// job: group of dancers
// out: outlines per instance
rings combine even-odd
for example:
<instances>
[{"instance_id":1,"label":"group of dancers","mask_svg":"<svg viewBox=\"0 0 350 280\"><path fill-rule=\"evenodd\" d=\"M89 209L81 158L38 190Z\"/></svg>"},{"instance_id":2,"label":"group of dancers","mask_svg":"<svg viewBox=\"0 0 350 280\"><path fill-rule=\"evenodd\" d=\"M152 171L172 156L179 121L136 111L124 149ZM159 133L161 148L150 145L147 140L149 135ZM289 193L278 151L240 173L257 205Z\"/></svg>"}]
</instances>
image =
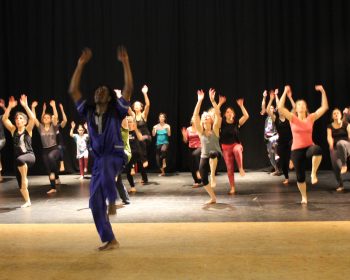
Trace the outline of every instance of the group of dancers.
<instances>
[{"instance_id":1,"label":"group of dancers","mask_svg":"<svg viewBox=\"0 0 350 280\"><path fill-rule=\"evenodd\" d=\"M122 63L124 72L124 89L114 90L106 85L97 87L94 92L94 104L88 104L80 90L80 82L83 69L92 57L92 52L89 48L83 50L71 79L69 91L79 113L85 120L85 124L79 124L75 133L76 123L71 121L70 135L76 143L81 180L87 172L89 152L93 157L94 161L91 174L89 203L97 230L104 245L98 249L104 250L120 246L114 235L108 216L116 213L116 201L119 196L125 204L129 204L129 197L121 177L122 170L126 172L130 188L129 192L136 192L134 177L137 169L141 174L143 184L148 182L146 170L149 164L147 150L154 136L156 140L156 157L161 176L165 175L171 130L164 113L159 113L159 123L154 126L150 132L147 122L150 106L147 85L142 88L145 104L139 101L129 104L134 87L128 53L124 46L117 49L117 59ZM243 147L240 137L240 129L250 117L242 99L235 100L241 111L241 117L237 117L234 108L228 105L222 112L221 107L226 103L226 97L222 96L217 97L215 89L209 89L208 96L213 108L201 113L201 106L206 94L203 90L197 90L197 101L189 127L181 129L183 140L188 146L189 164L195 187L203 186L210 198L205 204L214 204L217 200L215 193L216 181L215 177L218 161L222 156L226 164L231 196L236 192L234 176L236 162L240 176L245 176L243 164ZM269 101L266 106L267 90L263 94L262 109L261 114L267 114L264 133L269 159L277 176L281 169L285 177L284 184L289 184L289 169L292 164L295 169L298 187L302 197L301 203L307 203L306 170L306 160L312 158L311 184L318 183L317 172L322 159L322 149L312 141L313 123L328 111L328 103L325 89L320 85L315 86L315 90L321 94L321 105L315 112L310 113L305 100L293 100L291 86L285 85L283 95L278 98L278 90L270 91ZM14 123L9 119L12 109L18 105L14 97L10 97L6 108L4 100L0 100L0 106L4 111L0 128L0 150L6 144L3 126L10 131L13 139L16 176L20 190L25 202L21 207L25 208L31 206L27 176L28 170L36 161L31 142L34 125L39 130L42 146L42 157L50 182L49 195L56 192L56 185L60 183L59 171L64 169L63 159L64 147L61 130L67 125L67 119L62 104L59 105L62 117L60 122L55 100L50 101L52 114L48 113L44 104L40 122L36 116L37 101L29 107L26 95L21 95L19 101L25 112L18 111L14 118ZM342 112L337 108L332 111L333 122L327 127L327 136L334 174L338 183L338 191L343 189L342 174L347 173L347 163L350 153L350 111L348 107ZM287 109L285 104L287 97L290 101L292 109ZM275 100L276 108L272 105Z\"/></svg>"}]
</instances>

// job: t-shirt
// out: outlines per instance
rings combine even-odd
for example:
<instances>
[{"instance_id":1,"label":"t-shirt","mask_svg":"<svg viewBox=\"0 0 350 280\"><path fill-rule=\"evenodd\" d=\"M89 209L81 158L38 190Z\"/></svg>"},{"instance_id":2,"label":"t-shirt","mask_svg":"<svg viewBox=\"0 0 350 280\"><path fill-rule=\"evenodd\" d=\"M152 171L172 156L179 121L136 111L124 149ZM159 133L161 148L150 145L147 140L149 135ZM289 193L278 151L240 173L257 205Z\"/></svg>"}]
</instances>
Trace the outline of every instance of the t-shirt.
<instances>
[{"instance_id":1,"label":"t-shirt","mask_svg":"<svg viewBox=\"0 0 350 280\"><path fill-rule=\"evenodd\" d=\"M308 117L304 120L300 120L298 117L293 114L290 124L292 132L293 137L293 141L291 150L306 148L310 146L314 145L312 138L314 120L313 122L313 114L308 115Z\"/></svg>"},{"instance_id":2,"label":"t-shirt","mask_svg":"<svg viewBox=\"0 0 350 280\"><path fill-rule=\"evenodd\" d=\"M189 148L197 148L201 147L201 144L200 139L198 133L193 131L192 128L193 127L188 127L186 130L187 137Z\"/></svg>"},{"instance_id":3,"label":"t-shirt","mask_svg":"<svg viewBox=\"0 0 350 280\"><path fill-rule=\"evenodd\" d=\"M40 135L43 148L49 148L53 147L57 145L57 136L58 126L54 126L52 123L47 131L44 125L40 123L38 129Z\"/></svg>"},{"instance_id":4,"label":"t-shirt","mask_svg":"<svg viewBox=\"0 0 350 280\"><path fill-rule=\"evenodd\" d=\"M338 141L342 140L346 140L349 141L347 129L348 123L346 122L342 122L342 126L339 128L334 128L332 124L329 124L327 128L331 129L332 133L332 136L334 140L334 146L336 145Z\"/></svg>"},{"instance_id":5,"label":"t-shirt","mask_svg":"<svg viewBox=\"0 0 350 280\"><path fill-rule=\"evenodd\" d=\"M221 144L228 144L241 143L239 136L239 123L235 121L232 123L227 123L225 119L223 119L222 122L220 134L220 140Z\"/></svg>"},{"instance_id":6,"label":"t-shirt","mask_svg":"<svg viewBox=\"0 0 350 280\"><path fill-rule=\"evenodd\" d=\"M276 127L274 122L270 116L269 116L265 119L264 134L265 139L267 139L277 134L277 132Z\"/></svg>"},{"instance_id":7,"label":"t-shirt","mask_svg":"<svg viewBox=\"0 0 350 280\"><path fill-rule=\"evenodd\" d=\"M77 158L81 158L83 157L87 158L88 156L88 149L87 144L88 138L88 134L84 134L81 136L78 134L73 134L73 138L76 143L77 151Z\"/></svg>"}]
</instances>

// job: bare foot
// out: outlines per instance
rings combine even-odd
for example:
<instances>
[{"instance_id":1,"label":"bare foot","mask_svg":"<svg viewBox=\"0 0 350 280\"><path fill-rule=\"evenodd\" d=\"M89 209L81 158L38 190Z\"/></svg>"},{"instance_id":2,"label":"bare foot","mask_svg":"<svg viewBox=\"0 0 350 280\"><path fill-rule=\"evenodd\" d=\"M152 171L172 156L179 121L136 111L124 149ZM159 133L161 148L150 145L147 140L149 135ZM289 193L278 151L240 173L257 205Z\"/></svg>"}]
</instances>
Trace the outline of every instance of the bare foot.
<instances>
[{"instance_id":1,"label":"bare foot","mask_svg":"<svg viewBox=\"0 0 350 280\"><path fill-rule=\"evenodd\" d=\"M242 177L245 176L245 172L243 168L241 168L240 167L239 172Z\"/></svg>"},{"instance_id":2,"label":"bare foot","mask_svg":"<svg viewBox=\"0 0 350 280\"><path fill-rule=\"evenodd\" d=\"M282 183L285 185L287 185L289 182L288 178L287 180L286 178Z\"/></svg>"},{"instance_id":3,"label":"bare foot","mask_svg":"<svg viewBox=\"0 0 350 280\"><path fill-rule=\"evenodd\" d=\"M26 208L31 206L31 202L29 201L28 201L22 205L21 204L21 208Z\"/></svg>"},{"instance_id":4,"label":"bare foot","mask_svg":"<svg viewBox=\"0 0 350 280\"><path fill-rule=\"evenodd\" d=\"M341 174L345 174L347 171L347 165L343 166L342 166L341 170Z\"/></svg>"},{"instance_id":5,"label":"bare foot","mask_svg":"<svg viewBox=\"0 0 350 280\"><path fill-rule=\"evenodd\" d=\"M163 169L165 169L167 165L166 166L166 161L167 160L163 159L162 166Z\"/></svg>"},{"instance_id":6,"label":"bare foot","mask_svg":"<svg viewBox=\"0 0 350 280\"><path fill-rule=\"evenodd\" d=\"M143 162L143 167L146 168L148 167L148 161L144 161L146 162Z\"/></svg>"},{"instance_id":7,"label":"bare foot","mask_svg":"<svg viewBox=\"0 0 350 280\"><path fill-rule=\"evenodd\" d=\"M197 178L200 179L201 179L201 176L199 171L196 171Z\"/></svg>"},{"instance_id":8,"label":"bare foot","mask_svg":"<svg viewBox=\"0 0 350 280\"><path fill-rule=\"evenodd\" d=\"M215 199L211 199L204 204L206 205L215 204L216 202L216 200Z\"/></svg>"},{"instance_id":9,"label":"bare foot","mask_svg":"<svg viewBox=\"0 0 350 280\"><path fill-rule=\"evenodd\" d=\"M229 190L228 194L231 195L235 194L235 188L233 187L231 187L230 192Z\"/></svg>"},{"instance_id":10,"label":"bare foot","mask_svg":"<svg viewBox=\"0 0 350 280\"><path fill-rule=\"evenodd\" d=\"M103 251L110 250L114 249L119 248L120 244L119 243L116 239L112 239L114 240L108 242L104 245L98 248L99 251Z\"/></svg>"},{"instance_id":11,"label":"bare foot","mask_svg":"<svg viewBox=\"0 0 350 280\"><path fill-rule=\"evenodd\" d=\"M64 172L65 170L64 162L62 160L60 163L60 172Z\"/></svg>"},{"instance_id":12,"label":"bare foot","mask_svg":"<svg viewBox=\"0 0 350 280\"><path fill-rule=\"evenodd\" d=\"M340 192L344 191L345 188L343 186L339 186L336 190L338 192Z\"/></svg>"},{"instance_id":13,"label":"bare foot","mask_svg":"<svg viewBox=\"0 0 350 280\"><path fill-rule=\"evenodd\" d=\"M301 203L302 204L307 204L308 203L306 198L302 198Z\"/></svg>"},{"instance_id":14,"label":"bare foot","mask_svg":"<svg viewBox=\"0 0 350 280\"><path fill-rule=\"evenodd\" d=\"M192 187L192 188L196 188L200 187L201 184L197 183L194 183Z\"/></svg>"},{"instance_id":15,"label":"bare foot","mask_svg":"<svg viewBox=\"0 0 350 280\"><path fill-rule=\"evenodd\" d=\"M311 182L313 185L318 183L318 179L316 174L311 174Z\"/></svg>"},{"instance_id":16,"label":"bare foot","mask_svg":"<svg viewBox=\"0 0 350 280\"><path fill-rule=\"evenodd\" d=\"M55 180L55 184L58 185L62 184L61 183L60 179L59 178Z\"/></svg>"},{"instance_id":17,"label":"bare foot","mask_svg":"<svg viewBox=\"0 0 350 280\"><path fill-rule=\"evenodd\" d=\"M80 176L79 179L79 180L83 180L84 178L84 176Z\"/></svg>"},{"instance_id":18,"label":"bare foot","mask_svg":"<svg viewBox=\"0 0 350 280\"><path fill-rule=\"evenodd\" d=\"M3 178L0 174L0 182L3 182Z\"/></svg>"},{"instance_id":19,"label":"bare foot","mask_svg":"<svg viewBox=\"0 0 350 280\"><path fill-rule=\"evenodd\" d=\"M131 187L129 191L129 193L136 193L136 191L137 191L135 187Z\"/></svg>"},{"instance_id":20,"label":"bare foot","mask_svg":"<svg viewBox=\"0 0 350 280\"><path fill-rule=\"evenodd\" d=\"M133 167L130 172L130 175L133 176L135 175L135 169Z\"/></svg>"},{"instance_id":21,"label":"bare foot","mask_svg":"<svg viewBox=\"0 0 350 280\"><path fill-rule=\"evenodd\" d=\"M57 190L55 189L49 189L51 190L47 191L47 194L52 194L57 192Z\"/></svg>"}]
</instances>

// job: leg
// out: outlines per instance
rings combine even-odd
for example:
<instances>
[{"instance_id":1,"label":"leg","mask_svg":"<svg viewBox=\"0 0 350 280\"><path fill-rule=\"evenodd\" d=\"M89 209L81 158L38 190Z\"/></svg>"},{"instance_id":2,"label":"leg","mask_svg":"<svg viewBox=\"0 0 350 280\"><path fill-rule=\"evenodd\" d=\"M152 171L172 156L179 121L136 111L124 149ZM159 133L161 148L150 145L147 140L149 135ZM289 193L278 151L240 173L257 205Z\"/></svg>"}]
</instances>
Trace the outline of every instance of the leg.
<instances>
[{"instance_id":1,"label":"leg","mask_svg":"<svg viewBox=\"0 0 350 280\"><path fill-rule=\"evenodd\" d=\"M234 157L233 148L230 146L226 145L222 147L224 160L226 165L228 178L229 178L230 188L229 194L234 194L235 192L234 173Z\"/></svg>"},{"instance_id":2,"label":"leg","mask_svg":"<svg viewBox=\"0 0 350 280\"><path fill-rule=\"evenodd\" d=\"M129 183L131 188L130 191L132 193L136 192L136 190L134 180L132 175L131 174L131 170L134 164L134 158L132 157L130 161L127 165L125 169L127 175L127 179Z\"/></svg>"},{"instance_id":3,"label":"leg","mask_svg":"<svg viewBox=\"0 0 350 280\"><path fill-rule=\"evenodd\" d=\"M342 163L338 156L338 152L336 149L332 149L331 151L330 149L330 157L332 165L333 172L337 181L338 185L337 191L341 191L344 189L343 184L342 176L341 175L341 171Z\"/></svg>"},{"instance_id":4,"label":"leg","mask_svg":"<svg viewBox=\"0 0 350 280\"><path fill-rule=\"evenodd\" d=\"M84 158L80 158L78 160L79 164L80 178L78 179L82 180L84 177Z\"/></svg>"},{"instance_id":5,"label":"leg","mask_svg":"<svg viewBox=\"0 0 350 280\"><path fill-rule=\"evenodd\" d=\"M216 203L216 197L215 193L210 184L208 178L208 174L210 169L209 164L209 159L207 158L201 158L200 163L199 169L203 183L205 189L209 195L211 199L204 204L211 204Z\"/></svg>"},{"instance_id":6,"label":"leg","mask_svg":"<svg viewBox=\"0 0 350 280\"><path fill-rule=\"evenodd\" d=\"M306 157L308 158L312 157L312 163L311 178L311 182L312 184L316 184L318 181L317 176L317 172L319 167L322 160L322 152L321 148L317 145L312 145L314 146L309 147L306 152Z\"/></svg>"},{"instance_id":7,"label":"leg","mask_svg":"<svg viewBox=\"0 0 350 280\"><path fill-rule=\"evenodd\" d=\"M84 157L84 171L83 169L85 175L86 173L87 175L88 169L88 157Z\"/></svg>"},{"instance_id":8,"label":"leg","mask_svg":"<svg viewBox=\"0 0 350 280\"><path fill-rule=\"evenodd\" d=\"M16 175L16 176L19 183L20 191L25 201L25 204L20 207L25 208L31 206L30 198L28 188L28 177L27 179L28 166L29 166L33 165L35 161L35 157L34 154L26 154L19 156L16 160L17 169L18 171Z\"/></svg>"},{"instance_id":9,"label":"leg","mask_svg":"<svg viewBox=\"0 0 350 280\"><path fill-rule=\"evenodd\" d=\"M306 205L307 201L306 184L305 179L306 159L306 150L308 149L300 149L296 150L292 150L291 155L295 168L297 180L297 184L302 197L301 203Z\"/></svg>"},{"instance_id":10,"label":"leg","mask_svg":"<svg viewBox=\"0 0 350 280\"><path fill-rule=\"evenodd\" d=\"M214 188L216 187L216 171L218 160L218 158L216 157L211 157L209 161L210 169L210 173L211 187Z\"/></svg>"},{"instance_id":11,"label":"leg","mask_svg":"<svg viewBox=\"0 0 350 280\"><path fill-rule=\"evenodd\" d=\"M239 170L239 172L241 176L245 176L245 172L243 168L243 146L240 144L235 144L233 148L233 152L235 160L236 160L237 166Z\"/></svg>"},{"instance_id":12,"label":"leg","mask_svg":"<svg viewBox=\"0 0 350 280\"><path fill-rule=\"evenodd\" d=\"M122 177L120 173L117 178L116 185L116 187L120 197L124 204L130 204L129 197L128 193L122 181Z\"/></svg>"},{"instance_id":13,"label":"leg","mask_svg":"<svg viewBox=\"0 0 350 280\"><path fill-rule=\"evenodd\" d=\"M350 153L350 142L345 140L339 140L336 145L336 150L337 148L339 158L341 161L342 165L341 170L341 174L345 174L347 171L347 158L349 157Z\"/></svg>"}]
</instances>

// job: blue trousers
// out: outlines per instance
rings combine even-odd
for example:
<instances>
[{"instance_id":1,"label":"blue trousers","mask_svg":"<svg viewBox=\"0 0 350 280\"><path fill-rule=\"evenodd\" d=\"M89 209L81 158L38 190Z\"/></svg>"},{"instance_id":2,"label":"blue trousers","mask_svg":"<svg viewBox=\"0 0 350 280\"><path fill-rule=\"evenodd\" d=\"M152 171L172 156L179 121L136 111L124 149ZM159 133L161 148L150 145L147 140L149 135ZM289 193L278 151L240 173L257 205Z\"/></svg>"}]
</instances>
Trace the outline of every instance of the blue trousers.
<instances>
[{"instance_id":1,"label":"blue trousers","mask_svg":"<svg viewBox=\"0 0 350 280\"><path fill-rule=\"evenodd\" d=\"M122 171L124 159L115 155L108 155L95 158L90 185L90 196L89 205L91 209L96 228L100 236L101 242L107 242L115 239L107 213L107 207L106 200L108 199L109 203L114 203L117 197L117 193L115 185L115 177Z\"/></svg>"}]
</instances>

